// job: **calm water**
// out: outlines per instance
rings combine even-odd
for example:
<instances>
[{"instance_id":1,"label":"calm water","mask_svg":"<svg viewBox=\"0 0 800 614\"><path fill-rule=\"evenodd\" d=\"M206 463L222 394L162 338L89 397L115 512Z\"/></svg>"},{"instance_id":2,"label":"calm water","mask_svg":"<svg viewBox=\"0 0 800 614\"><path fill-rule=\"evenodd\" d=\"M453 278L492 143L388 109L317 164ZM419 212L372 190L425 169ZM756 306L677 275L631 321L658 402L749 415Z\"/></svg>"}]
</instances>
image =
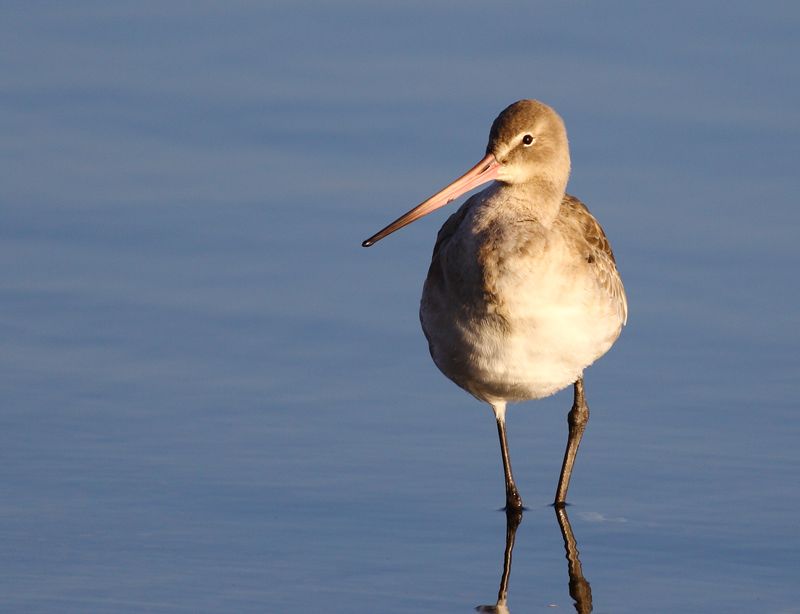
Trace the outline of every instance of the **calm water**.
<instances>
[{"instance_id":1,"label":"calm water","mask_svg":"<svg viewBox=\"0 0 800 614\"><path fill-rule=\"evenodd\" d=\"M800 156L799 10L793 2L627 3L406 3L387 9L368 3L127 2L35 3L6 1L0 9L0 253L5 264L0 289L0 597L3 611L467 612L496 601L506 541L501 465L492 415L434 369L416 319L418 297L442 211L365 252L359 242L481 157L491 121L504 106L520 97L537 97L555 106L567 121L574 157L570 191L586 201L608 230L628 289L631 319L616 348L586 374L592 416L576 467L568 510L583 575L571 561L551 501L563 450L570 393L510 409L510 443L519 485L529 507L517 532L507 598L511 612L573 612L570 590L589 582L595 612L800 612L800 506L797 410L800 343L797 161Z\"/></svg>"}]
</instances>

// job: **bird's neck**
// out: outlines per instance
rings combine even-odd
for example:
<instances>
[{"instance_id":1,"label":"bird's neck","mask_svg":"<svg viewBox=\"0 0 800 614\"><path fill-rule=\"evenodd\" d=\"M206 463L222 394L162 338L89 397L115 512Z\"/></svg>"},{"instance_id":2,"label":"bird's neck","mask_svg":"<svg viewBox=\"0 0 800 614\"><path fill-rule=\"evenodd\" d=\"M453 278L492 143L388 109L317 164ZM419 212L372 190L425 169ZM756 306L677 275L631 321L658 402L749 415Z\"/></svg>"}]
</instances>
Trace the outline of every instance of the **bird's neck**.
<instances>
[{"instance_id":1,"label":"bird's neck","mask_svg":"<svg viewBox=\"0 0 800 614\"><path fill-rule=\"evenodd\" d=\"M519 184L499 184L497 195L497 206L502 209L503 216L513 217L515 219L534 219L547 229L551 226L558 215L564 195L564 186L556 184L546 178L534 178L527 182Z\"/></svg>"}]
</instances>

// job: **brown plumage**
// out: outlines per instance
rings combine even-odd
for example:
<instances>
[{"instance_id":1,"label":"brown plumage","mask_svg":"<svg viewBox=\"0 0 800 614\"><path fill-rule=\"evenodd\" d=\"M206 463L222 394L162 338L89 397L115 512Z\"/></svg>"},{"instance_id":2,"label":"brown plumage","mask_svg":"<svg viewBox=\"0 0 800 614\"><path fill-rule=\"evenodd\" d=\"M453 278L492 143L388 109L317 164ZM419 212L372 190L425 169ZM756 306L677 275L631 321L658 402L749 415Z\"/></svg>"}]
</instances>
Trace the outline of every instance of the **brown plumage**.
<instances>
[{"instance_id":1,"label":"brown plumage","mask_svg":"<svg viewBox=\"0 0 800 614\"><path fill-rule=\"evenodd\" d=\"M503 460L507 509L521 509L522 502L513 479L505 434L506 403L544 397L574 383L574 403L569 415L570 432L555 503L564 504L575 455L588 417L582 376L583 370L612 347L627 319L627 302L612 250L604 230L582 202L565 192L570 170L569 148L563 121L550 107L534 100L522 100L507 107L492 124L485 157L467 173L363 243L366 247L479 185L495 179L491 186L468 199L445 223L438 234L420 306L420 318L434 362L446 376L475 397L490 404L496 418Z\"/></svg>"}]
</instances>

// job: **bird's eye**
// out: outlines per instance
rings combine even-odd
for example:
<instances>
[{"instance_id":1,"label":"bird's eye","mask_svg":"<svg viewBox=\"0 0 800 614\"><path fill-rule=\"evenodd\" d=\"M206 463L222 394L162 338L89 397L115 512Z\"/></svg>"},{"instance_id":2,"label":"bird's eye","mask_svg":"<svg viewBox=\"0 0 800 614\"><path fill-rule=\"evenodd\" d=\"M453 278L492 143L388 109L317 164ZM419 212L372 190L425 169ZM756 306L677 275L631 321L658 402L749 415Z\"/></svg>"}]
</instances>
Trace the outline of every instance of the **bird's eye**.
<instances>
[{"instance_id":1,"label":"bird's eye","mask_svg":"<svg viewBox=\"0 0 800 614\"><path fill-rule=\"evenodd\" d=\"M531 134L527 134L523 137L522 141L525 146L529 146L533 144L534 140L534 138Z\"/></svg>"}]
</instances>

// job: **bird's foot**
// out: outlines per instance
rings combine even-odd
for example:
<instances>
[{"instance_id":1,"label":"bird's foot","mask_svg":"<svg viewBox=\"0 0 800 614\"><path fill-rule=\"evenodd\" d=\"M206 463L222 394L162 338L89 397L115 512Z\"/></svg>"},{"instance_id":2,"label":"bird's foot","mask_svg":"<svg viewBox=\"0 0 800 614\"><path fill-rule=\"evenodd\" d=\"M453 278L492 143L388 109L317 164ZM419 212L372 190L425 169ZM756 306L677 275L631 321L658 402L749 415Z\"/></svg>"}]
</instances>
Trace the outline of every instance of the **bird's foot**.
<instances>
[{"instance_id":1,"label":"bird's foot","mask_svg":"<svg viewBox=\"0 0 800 614\"><path fill-rule=\"evenodd\" d=\"M524 509L523 503L521 497L516 489L506 492L506 504L505 511L508 513L518 513L523 511Z\"/></svg>"}]
</instances>

